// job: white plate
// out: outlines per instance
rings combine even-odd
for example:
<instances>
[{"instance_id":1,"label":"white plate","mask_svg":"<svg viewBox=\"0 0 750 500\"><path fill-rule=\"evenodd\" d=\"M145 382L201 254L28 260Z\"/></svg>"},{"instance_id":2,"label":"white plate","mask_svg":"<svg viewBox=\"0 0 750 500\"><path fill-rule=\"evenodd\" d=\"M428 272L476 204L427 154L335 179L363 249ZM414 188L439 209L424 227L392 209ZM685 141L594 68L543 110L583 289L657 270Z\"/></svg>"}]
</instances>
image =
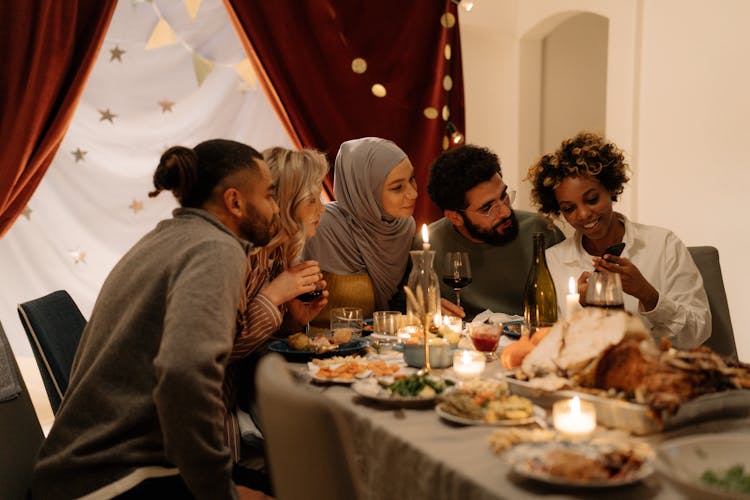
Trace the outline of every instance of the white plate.
<instances>
[{"instance_id":1,"label":"white plate","mask_svg":"<svg viewBox=\"0 0 750 500\"><path fill-rule=\"evenodd\" d=\"M538 419L543 419L547 416L545 410L537 405L533 405L533 412L531 416L523 419L502 419L492 422L488 422L481 420L472 419L455 415L449 412L444 409L444 403L439 403L435 409L436 413L443 419L456 423L464 425L508 426L512 426L525 425L533 423Z\"/></svg>"},{"instance_id":2,"label":"white plate","mask_svg":"<svg viewBox=\"0 0 750 500\"><path fill-rule=\"evenodd\" d=\"M701 434L665 441L656 450L656 467L659 473L673 482L691 497L706 499L749 499L750 495L737 492L728 492L706 483L700 478L706 470L711 469L719 475L723 475L727 469L735 465L744 465L745 474L750 474L750 433L715 433L713 434Z\"/></svg>"},{"instance_id":3,"label":"white plate","mask_svg":"<svg viewBox=\"0 0 750 500\"><path fill-rule=\"evenodd\" d=\"M364 380L358 380L352 385L352 389L359 395L369 400L375 401L389 406L402 407L421 407L433 405L436 401L436 397L425 398L423 397L409 397L391 394L387 389L379 385L377 379L372 378Z\"/></svg>"},{"instance_id":4,"label":"white plate","mask_svg":"<svg viewBox=\"0 0 750 500\"><path fill-rule=\"evenodd\" d=\"M355 375L353 378L331 378L318 376L317 373L322 367L309 361L308 367L312 380L316 382L323 383L352 384L357 380L369 377L374 373L368 369ZM360 364L366 364L366 361L356 361ZM332 368L337 366L340 364L336 364L329 366Z\"/></svg>"},{"instance_id":5,"label":"white plate","mask_svg":"<svg viewBox=\"0 0 750 500\"><path fill-rule=\"evenodd\" d=\"M603 488L623 486L645 479L654 472L653 461L651 457L647 457L638 469L621 476L605 480L579 480L553 475L539 469L533 464L545 461L548 453L560 449L572 451L592 457L606 449L607 445L594 445L586 443L578 443L562 441L555 441L551 442L524 443L516 446L506 453L505 458L511 465L514 472L524 477L551 484L569 487L582 488Z\"/></svg>"}]
</instances>

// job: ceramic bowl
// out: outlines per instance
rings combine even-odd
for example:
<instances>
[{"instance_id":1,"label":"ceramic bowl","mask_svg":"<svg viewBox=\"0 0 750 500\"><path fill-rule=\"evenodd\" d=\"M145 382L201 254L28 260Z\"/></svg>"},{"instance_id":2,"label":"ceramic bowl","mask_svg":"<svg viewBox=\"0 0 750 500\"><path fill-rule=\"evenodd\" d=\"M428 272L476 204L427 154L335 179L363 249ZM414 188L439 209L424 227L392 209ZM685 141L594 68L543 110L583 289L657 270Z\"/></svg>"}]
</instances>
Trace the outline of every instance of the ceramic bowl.
<instances>
[{"instance_id":1,"label":"ceramic bowl","mask_svg":"<svg viewBox=\"0 0 750 500\"><path fill-rule=\"evenodd\" d=\"M433 368L446 368L452 366L453 352L458 348L456 344L441 343L428 345L430 365ZM424 366L424 344L403 344L403 349L404 359L407 365L412 367L421 368Z\"/></svg>"}]
</instances>

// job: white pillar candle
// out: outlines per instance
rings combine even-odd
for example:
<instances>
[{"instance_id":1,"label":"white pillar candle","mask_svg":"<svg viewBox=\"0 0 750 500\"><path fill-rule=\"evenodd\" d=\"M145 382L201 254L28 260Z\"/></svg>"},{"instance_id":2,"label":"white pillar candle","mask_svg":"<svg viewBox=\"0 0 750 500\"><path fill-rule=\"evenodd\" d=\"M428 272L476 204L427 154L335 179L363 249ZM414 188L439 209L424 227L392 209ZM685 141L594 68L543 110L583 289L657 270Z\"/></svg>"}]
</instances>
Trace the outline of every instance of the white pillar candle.
<instances>
[{"instance_id":1,"label":"white pillar candle","mask_svg":"<svg viewBox=\"0 0 750 500\"><path fill-rule=\"evenodd\" d=\"M596 426L596 410L593 404L587 401L582 401L577 396L571 399L557 401L553 405L553 424L556 430L566 437L574 439L578 439L588 437L594 430Z\"/></svg>"},{"instance_id":2,"label":"white pillar candle","mask_svg":"<svg viewBox=\"0 0 750 500\"><path fill-rule=\"evenodd\" d=\"M576 311L580 309L580 305L579 302L580 296L577 292L577 288L575 279L571 276L569 279L569 292L566 296L566 314L568 317Z\"/></svg>"},{"instance_id":3,"label":"white pillar candle","mask_svg":"<svg viewBox=\"0 0 750 500\"><path fill-rule=\"evenodd\" d=\"M463 350L458 350L454 352L453 359L453 368L459 378L463 380L467 380L479 377L485 368L485 357L483 353L475 351Z\"/></svg>"}]
</instances>

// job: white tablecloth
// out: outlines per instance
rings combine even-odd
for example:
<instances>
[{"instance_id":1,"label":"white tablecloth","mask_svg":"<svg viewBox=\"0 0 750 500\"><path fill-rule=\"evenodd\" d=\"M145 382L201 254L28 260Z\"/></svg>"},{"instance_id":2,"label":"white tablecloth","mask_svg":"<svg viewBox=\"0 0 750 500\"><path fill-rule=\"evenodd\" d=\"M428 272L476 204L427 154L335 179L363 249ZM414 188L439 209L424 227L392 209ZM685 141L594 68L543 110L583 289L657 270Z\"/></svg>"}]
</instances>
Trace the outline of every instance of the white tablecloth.
<instances>
[{"instance_id":1,"label":"white tablecloth","mask_svg":"<svg viewBox=\"0 0 750 500\"><path fill-rule=\"evenodd\" d=\"M586 489L563 489L528 480L511 473L509 465L490 449L488 438L495 428L484 426L458 426L441 420L433 409L391 409L361 398L347 385L311 385L311 389L323 393L342 408L350 416L357 451L368 499L473 499L575 498L640 499L670 499L681 498L680 494L671 483L655 474L644 481L625 487L592 490ZM663 434L649 436L647 440L655 444L667 438L696 433L737 431L750 433L750 418L707 422ZM294 371L305 376L308 370L304 364L289 363Z\"/></svg>"}]
</instances>

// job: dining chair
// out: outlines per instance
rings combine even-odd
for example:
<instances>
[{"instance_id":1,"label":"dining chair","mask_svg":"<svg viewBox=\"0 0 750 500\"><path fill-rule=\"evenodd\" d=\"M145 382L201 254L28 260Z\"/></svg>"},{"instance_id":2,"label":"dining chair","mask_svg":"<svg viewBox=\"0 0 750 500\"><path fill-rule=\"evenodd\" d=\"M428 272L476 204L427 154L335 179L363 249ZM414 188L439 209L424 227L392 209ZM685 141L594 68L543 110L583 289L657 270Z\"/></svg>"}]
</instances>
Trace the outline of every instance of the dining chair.
<instances>
[{"instance_id":1,"label":"dining chair","mask_svg":"<svg viewBox=\"0 0 750 500\"><path fill-rule=\"evenodd\" d=\"M349 500L362 498L362 489L356 464L349 425L341 411L323 394L312 391L294 379L281 355L272 352L261 359L256 375L256 387L261 423L265 439L270 473L275 495L282 500L325 498L329 500Z\"/></svg>"},{"instance_id":2,"label":"dining chair","mask_svg":"<svg viewBox=\"0 0 750 500\"><path fill-rule=\"evenodd\" d=\"M737 353L727 298L724 286L720 264L718 250L711 246L695 246L688 249L702 277L705 291L708 297L709 305L712 318L712 336L703 344L722 355L737 357Z\"/></svg>"},{"instance_id":3,"label":"dining chair","mask_svg":"<svg viewBox=\"0 0 750 500\"><path fill-rule=\"evenodd\" d=\"M7 500L18 500L28 498L32 471L36 456L43 440L43 433L23 379L4 331L0 323L0 497Z\"/></svg>"},{"instance_id":4,"label":"dining chair","mask_svg":"<svg viewBox=\"0 0 750 500\"><path fill-rule=\"evenodd\" d=\"M18 305L18 313L32 348L54 414L56 414L68 385L72 364L86 321L74 301L66 291L60 290L47 295Z\"/></svg>"}]
</instances>

